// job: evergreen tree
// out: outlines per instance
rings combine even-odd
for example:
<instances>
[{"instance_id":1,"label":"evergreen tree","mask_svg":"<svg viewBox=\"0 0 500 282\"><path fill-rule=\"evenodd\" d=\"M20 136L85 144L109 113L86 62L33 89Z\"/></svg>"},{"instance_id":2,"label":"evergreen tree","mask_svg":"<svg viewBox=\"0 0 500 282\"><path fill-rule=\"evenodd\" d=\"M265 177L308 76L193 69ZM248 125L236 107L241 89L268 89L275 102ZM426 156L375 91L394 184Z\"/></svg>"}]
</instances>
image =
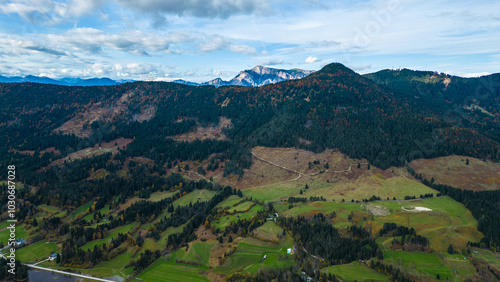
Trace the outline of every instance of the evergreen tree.
<instances>
[{"instance_id":1,"label":"evergreen tree","mask_svg":"<svg viewBox=\"0 0 500 282\"><path fill-rule=\"evenodd\" d=\"M447 251L449 254L454 254L455 252L453 248L452 244L450 244Z\"/></svg>"}]
</instances>

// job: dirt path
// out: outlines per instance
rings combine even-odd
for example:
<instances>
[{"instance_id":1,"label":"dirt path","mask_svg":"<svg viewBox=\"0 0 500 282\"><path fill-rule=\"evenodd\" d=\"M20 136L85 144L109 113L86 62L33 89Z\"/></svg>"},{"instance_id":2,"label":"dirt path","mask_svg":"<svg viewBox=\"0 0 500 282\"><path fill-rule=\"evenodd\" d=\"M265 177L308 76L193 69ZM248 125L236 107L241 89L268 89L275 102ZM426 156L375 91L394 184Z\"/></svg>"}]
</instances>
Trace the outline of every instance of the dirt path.
<instances>
[{"instance_id":1,"label":"dirt path","mask_svg":"<svg viewBox=\"0 0 500 282\"><path fill-rule=\"evenodd\" d=\"M309 177L310 179L312 175L313 176L320 174L322 172L317 172L312 174L308 174L302 173L298 171L288 168L264 159L258 156L253 152L252 151L252 155L256 158L264 162L272 165L286 170L289 171L297 173L300 175L303 175ZM352 167L352 164L349 164L349 166L347 170L343 170L335 171L326 170L322 173L329 172L338 173L347 172L351 171ZM360 165L368 165L368 163L360 163Z\"/></svg>"},{"instance_id":2,"label":"dirt path","mask_svg":"<svg viewBox=\"0 0 500 282\"><path fill-rule=\"evenodd\" d=\"M312 178L308 175L295 170L282 166L266 160L254 154L254 152L252 152L252 155L256 158L264 162L280 168L284 169L288 171L294 172L299 174L299 176L301 175L306 176L310 178Z\"/></svg>"}]
</instances>

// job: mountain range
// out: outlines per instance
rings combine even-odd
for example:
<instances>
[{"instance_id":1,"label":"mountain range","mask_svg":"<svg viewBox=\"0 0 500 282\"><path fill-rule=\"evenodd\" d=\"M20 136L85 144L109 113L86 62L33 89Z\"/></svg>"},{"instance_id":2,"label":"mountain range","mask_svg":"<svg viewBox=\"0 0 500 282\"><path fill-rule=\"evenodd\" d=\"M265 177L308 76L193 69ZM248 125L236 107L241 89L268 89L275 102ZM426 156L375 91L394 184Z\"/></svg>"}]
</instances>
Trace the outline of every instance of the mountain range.
<instances>
[{"instance_id":1,"label":"mountain range","mask_svg":"<svg viewBox=\"0 0 500 282\"><path fill-rule=\"evenodd\" d=\"M310 70L294 69L289 70L277 69L261 66L257 66L249 70L242 71L232 79L228 81L225 81L220 78L218 78L202 83L191 82L183 80L175 80L172 82L188 85L195 86L212 85L216 87L225 86L243 86L260 87L268 84L272 84L288 80L301 79L314 72Z\"/></svg>"},{"instance_id":2,"label":"mountain range","mask_svg":"<svg viewBox=\"0 0 500 282\"><path fill-rule=\"evenodd\" d=\"M71 86L103 86L116 85L128 81L116 81L109 78L92 78L88 79L76 78L68 78L54 79L46 77L42 77L30 75L23 77L19 76L11 77L0 76L0 83L22 83L26 82L37 83L58 85Z\"/></svg>"},{"instance_id":3,"label":"mountain range","mask_svg":"<svg viewBox=\"0 0 500 282\"><path fill-rule=\"evenodd\" d=\"M212 85L216 87L225 86L247 86L256 87L288 80L296 79L300 79L314 72L309 70L293 69L289 70L269 68L261 66L257 66L249 70L241 71L239 74L229 81L225 81L220 78L201 83L192 82L179 79L172 82L192 86L199 86ZM0 83L20 83L27 82L49 84L71 86L104 86L115 85L127 82L131 82L131 80L122 80L118 81L107 78L92 78L88 79L76 78L67 78L55 79L30 75L23 77L19 76L11 77L0 76Z\"/></svg>"}]
</instances>

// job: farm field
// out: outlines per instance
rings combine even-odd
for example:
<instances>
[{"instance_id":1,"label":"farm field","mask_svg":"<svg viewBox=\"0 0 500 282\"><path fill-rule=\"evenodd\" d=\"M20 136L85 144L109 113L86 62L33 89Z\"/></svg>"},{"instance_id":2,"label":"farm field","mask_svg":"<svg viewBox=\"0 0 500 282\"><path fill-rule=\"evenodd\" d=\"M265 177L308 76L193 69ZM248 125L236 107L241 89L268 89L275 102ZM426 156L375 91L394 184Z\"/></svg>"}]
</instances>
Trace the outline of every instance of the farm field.
<instances>
[{"instance_id":1,"label":"farm field","mask_svg":"<svg viewBox=\"0 0 500 282\"><path fill-rule=\"evenodd\" d=\"M210 253L216 242L212 241L213 242L194 242L189 244L188 252L186 248L182 248L175 252L177 259L199 263L202 265L209 266Z\"/></svg>"},{"instance_id":2,"label":"farm field","mask_svg":"<svg viewBox=\"0 0 500 282\"><path fill-rule=\"evenodd\" d=\"M123 268L130 262L132 257L130 252L126 251L127 252L122 253L108 261L102 261L94 267L85 269L72 267L61 266L57 265L54 261L47 261L39 264L39 266L63 270L71 270L80 272L91 275L96 277L103 278L115 276L119 276L123 278L127 278L127 276L133 273Z\"/></svg>"},{"instance_id":3,"label":"farm field","mask_svg":"<svg viewBox=\"0 0 500 282\"><path fill-rule=\"evenodd\" d=\"M28 245L17 250L16 249L16 254L17 258L23 262L35 262L46 259L53 253L58 253L62 250L58 245L52 242L47 242L46 240L42 240L33 244Z\"/></svg>"},{"instance_id":4,"label":"farm field","mask_svg":"<svg viewBox=\"0 0 500 282\"><path fill-rule=\"evenodd\" d=\"M127 275L123 272L123 268L129 263L132 257L130 252L125 252L107 261L102 261L93 268L88 270L90 275L96 275L100 277L109 277L117 275L126 278Z\"/></svg>"},{"instance_id":5,"label":"farm field","mask_svg":"<svg viewBox=\"0 0 500 282\"><path fill-rule=\"evenodd\" d=\"M6 247L8 243L8 239L10 238L10 230L5 228L8 227L10 223L6 221L2 221L0 224L0 242L2 242ZM16 239L18 239L22 238L27 240L28 239L32 237L28 232L25 227L23 223L22 225L16 225L15 233L16 235Z\"/></svg>"},{"instance_id":6,"label":"farm field","mask_svg":"<svg viewBox=\"0 0 500 282\"><path fill-rule=\"evenodd\" d=\"M164 256L155 262L140 274L136 277L145 281L172 281L176 282L197 281L211 281L201 274L209 268L207 267L196 266L184 264L179 264L175 263L175 255L172 255L169 261Z\"/></svg>"},{"instance_id":7,"label":"farm field","mask_svg":"<svg viewBox=\"0 0 500 282\"><path fill-rule=\"evenodd\" d=\"M292 257L279 260L281 256L283 259L286 255L286 249L293 247L293 240L288 234L278 244L270 242L266 242L255 238L249 237L242 240L238 245L235 252L233 254L226 258L223 265L214 268L214 273L233 273L237 272L254 274L259 270L270 268L285 267L293 263Z\"/></svg>"},{"instance_id":8,"label":"farm field","mask_svg":"<svg viewBox=\"0 0 500 282\"><path fill-rule=\"evenodd\" d=\"M272 221L267 221L265 224L255 229L254 234L255 237L265 240L278 241L278 235L282 235L283 229L277 225Z\"/></svg>"},{"instance_id":9,"label":"farm field","mask_svg":"<svg viewBox=\"0 0 500 282\"><path fill-rule=\"evenodd\" d=\"M338 265L322 268L320 272L327 274L332 274L339 279L343 281L389 281L388 277L370 268L363 263L355 262L349 263L351 264Z\"/></svg>"},{"instance_id":10,"label":"farm field","mask_svg":"<svg viewBox=\"0 0 500 282\"><path fill-rule=\"evenodd\" d=\"M438 253L405 252L401 251L389 251L384 253L384 262L402 266L416 276L425 279L435 279L438 273L443 280L449 279L453 281L463 281L473 277L475 273L471 260L464 260L464 257L460 255L445 255L441 259Z\"/></svg>"}]
</instances>

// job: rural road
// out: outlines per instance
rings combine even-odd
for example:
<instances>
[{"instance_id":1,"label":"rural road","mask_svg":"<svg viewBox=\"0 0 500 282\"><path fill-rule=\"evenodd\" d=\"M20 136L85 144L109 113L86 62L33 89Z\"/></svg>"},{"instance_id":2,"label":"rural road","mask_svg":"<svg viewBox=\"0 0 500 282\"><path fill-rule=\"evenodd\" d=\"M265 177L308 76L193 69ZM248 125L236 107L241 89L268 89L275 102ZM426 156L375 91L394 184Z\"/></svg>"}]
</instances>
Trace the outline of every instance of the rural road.
<instances>
[{"instance_id":1,"label":"rural road","mask_svg":"<svg viewBox=\"0 0 500 282\"><path fill-rule=\"evenodd\" d=\"M49 268L41 267L34 265L30 264L26 264L28 267L39 270L52 272L55 273L67 275L75 277L88 279L98 281L110 282L114 282L114 281L90 276L78 274L73 273Z\"/></svg>"}]
</instances>

